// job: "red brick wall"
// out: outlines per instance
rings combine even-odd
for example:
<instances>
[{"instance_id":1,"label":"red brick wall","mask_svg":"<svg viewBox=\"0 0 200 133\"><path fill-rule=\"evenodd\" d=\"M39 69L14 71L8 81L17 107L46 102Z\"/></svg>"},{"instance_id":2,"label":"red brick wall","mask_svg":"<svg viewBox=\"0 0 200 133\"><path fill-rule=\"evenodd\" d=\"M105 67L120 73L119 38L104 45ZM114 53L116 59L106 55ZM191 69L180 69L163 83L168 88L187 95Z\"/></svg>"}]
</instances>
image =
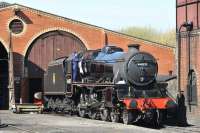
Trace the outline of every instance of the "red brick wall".
<instances>
[{"instance_id":1,"label":"red brick wall","mask_svg":"<svg viewBox=\"0 0 200 133\"><path fill-rule=\"evenodd\" d=\"M94 27L81 24L75 22L71 22L66 20L64 21L63 19L56 17L50 15L50 16L25 8L21 7L20 10L32 21L30 24L26 24L26 28L25 32L21 35L17 36L13 36L13 48L14 52L24 55L30 41L32 39L36 36L39 36L41 32L45 34L45 30L52 29L60 28L61 29L63 28L70 31L74 32L79 37L87 43L86 46L89 49L95 49L100 48L104 45L105 41L105 33L109 34L108 35L108 43L115 44L125 49L126 50L127 49L127 45L131 43L137 43L141 45L141 50L146 51L151 53L158 59L159 69L159 73L162 74L168 74L169 69L170 70L174 70L174 52L172 48L161 46L155 43L153 43L134 38L104 30L104 29ZM8 9L1 10L0 13L1 18L0 25L1 25L0 30L0 37L4 39L7 43L9 41L8 24L10 19L14 17L13 9L11 8L6 8Z\"/></svg>"}]
</instances>

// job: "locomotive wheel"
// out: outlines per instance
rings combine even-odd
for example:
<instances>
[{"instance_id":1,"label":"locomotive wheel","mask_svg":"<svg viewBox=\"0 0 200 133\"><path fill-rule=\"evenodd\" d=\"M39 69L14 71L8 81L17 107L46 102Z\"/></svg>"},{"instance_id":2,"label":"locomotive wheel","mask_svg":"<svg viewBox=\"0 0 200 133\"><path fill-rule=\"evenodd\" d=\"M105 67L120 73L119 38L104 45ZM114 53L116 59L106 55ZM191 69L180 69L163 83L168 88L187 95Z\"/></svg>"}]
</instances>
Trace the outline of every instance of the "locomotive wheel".
<instances>
[{"instance_id":1,"label":"locomotive wheel","mask_svg":"<svg viewBox=\"0 0 200 133\"><path fill-rule=\"evenodd\" d=\"M109 110L105 108L106 109L101 110L101 111L100 115L102 120L105 121L109 121L110 119L110 115Z\"/></svg>"},{"instance_id":2,"label":"locomotive wheel","mask_svg":"<svg viewBox=\"0 0 200 133\"><path fill-rule=\"evenodd\" d=\"M80 117L85 118L86 116L86 110L85 109L81 109L80 104L78 106L78 113Z\"/></svg>"},{"instance_id":3,"label":"locomotive wheel","mask_svg":"<svg viewBox=\"0 0 200 133\"><path fill-rule=\"evenodd\" d=\"M157 109L158 110L155 110L153 119L153 123L152 121L154 127L157 128L159 128L161 126L163 118L163 114L162 111L161 111Z\"/></svg>"},{"instance_id":4,"label":"locomotive wheel","mask_svg":"<svg viewBox=\"0 0 200 133\"><path fill-rule=\"evenodd\" d=\"M132 112L131 112L128 110L124 109L123 114L122 113L123 117L122 115L123 123L127 125L132 123L133 119L133 117Z\"/></svg>"},{"instance_id":5,"label":"locomotive wheel","mask_svg":"<svg viewBox=\"0 0 200 133\"><path fill-rule=\"evenodd\" d=\"M54 99L52 97L52 100L50 102L50 107L53 113L55 111L56 107L56 105Z\"/></svg>"},{"instance_id":6,"label":"locomotive wheel","mask_svg":"<svg viewBox=\"0 0 200 133\"><path fill-rule=\"evenodd\" d=\"M53 106L52 105L53 99L50 98L48 101L47 105L47 109L48 111L52 111L53 110Z\"/></svg>"},{"instance_id":7,"label":"locomotive wheel","mask_svg":"<svg viewBox=\"0 0 200 133\"><path fill-rule=\"evenodd\" d=\"M120 115L115 112L113 110L110 114L111 121L114 122L119 122L120 117L118 116Z\"/></svg>"},{"instance_id":8,"label":"locomotive wheel","mask_svg":"<svg viewBox=\"0 0 200 133\"><path fill-rule=\"evenodd\" d=\"M55 103L55 112L57 112L57 113L61 111L61 105L62 103L60 99L58 98L56 98L54 105Z\"/></svg>"},{"instance_id":9,"label":"locomotive wheel","mask_svg":"<svg viewBox=\"0 0 200 133\"><path fill-rule=\"evenodd\" d=\"M88 117L91 119L96 119L97 117L97 112L96 112L92 110L91 109L88 113Z\"/></svg>"},{"instance_id":10,"label":"locomotive wheel","mask_svg":"<svg viewBox=\"0 0 200 133\"><path fill-rule=\"evenodd\" d=\"M55 111L57 106L56 107L55 100L52 100L52 104L51 102L52 106L52 111Z\"/></svg>"}]
</instances>

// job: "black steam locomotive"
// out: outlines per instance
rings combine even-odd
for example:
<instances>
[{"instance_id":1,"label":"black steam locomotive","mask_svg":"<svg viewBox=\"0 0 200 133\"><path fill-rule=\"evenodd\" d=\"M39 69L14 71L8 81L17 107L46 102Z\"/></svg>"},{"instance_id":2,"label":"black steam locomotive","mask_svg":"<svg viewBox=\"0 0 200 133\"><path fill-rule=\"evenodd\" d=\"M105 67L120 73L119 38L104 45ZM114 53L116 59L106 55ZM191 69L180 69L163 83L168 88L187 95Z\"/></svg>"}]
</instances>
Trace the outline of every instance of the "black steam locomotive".
<instances>
[{"instance_id":1,"label":"black steam locomotive","mask_svg":"<svg viewBox=\"0 0 200 133\"><path fill-rule=\"evenodd\" d=\"M73 113L77 113L82 117L88 117L92 119L100 119L107 121L118 122L122 120L124 124L129 124L140 121L152 123L155 125L160 125L168 109L176 107L176 103L168 96L160 84L156 80L158 69L157 61L151 54L139 51L139 45L129 45L129 49L128 52L124 52L121 48L114 46L106 46L100 50L90 50L85 52L75 53L67 57L58 59L49 63L44 79L44 102L46 109L51 110Z\"/></svg>"}]
</instances>

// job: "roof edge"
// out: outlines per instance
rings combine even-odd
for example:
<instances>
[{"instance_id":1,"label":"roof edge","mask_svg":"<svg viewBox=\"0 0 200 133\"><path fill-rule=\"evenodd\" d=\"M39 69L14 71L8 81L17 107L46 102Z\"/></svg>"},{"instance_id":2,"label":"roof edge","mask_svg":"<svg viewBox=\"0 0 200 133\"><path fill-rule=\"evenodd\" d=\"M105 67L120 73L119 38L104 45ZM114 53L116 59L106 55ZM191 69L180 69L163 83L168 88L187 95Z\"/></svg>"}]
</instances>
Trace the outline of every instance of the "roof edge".
<instances>
[{"instance_id":1,"label":"roof edge","mask_svg":"<svg viewBox=\"0 0 200 133\"><path fill-rule=\"evenodd\" d=\"M173 49L176 47L171 46L161 43L149 40L134 36L123 33L116 31L112 30L102 27L87 23L80 21L65 17L51 13L44 11L40 10L30 7L16 3L12 3L14 4L11 4L5 7L3 7L0 9L9 8L13 6L19 6L25 8L26 8L40 12L51 16L63 19L69 21L74 22L87 26L95 28L102 30L102 29L108 32L109 32L120 35L127 37L129 37L135 39L136 39L147 42L152 43L158 46L169 48Z\"/></svg>"}]
</instances>

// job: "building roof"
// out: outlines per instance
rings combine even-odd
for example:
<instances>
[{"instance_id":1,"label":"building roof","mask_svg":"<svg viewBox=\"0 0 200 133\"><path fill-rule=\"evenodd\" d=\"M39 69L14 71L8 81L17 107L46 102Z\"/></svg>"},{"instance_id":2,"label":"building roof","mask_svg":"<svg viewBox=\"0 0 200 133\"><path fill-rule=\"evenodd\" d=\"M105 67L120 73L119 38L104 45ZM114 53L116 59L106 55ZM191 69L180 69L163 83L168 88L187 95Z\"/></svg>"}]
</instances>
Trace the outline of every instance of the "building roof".
<instances>
[{"instance_id":1,"label":"building roof","mask_svg":"<svg viewBox=\"0 0 200 133\"><path fill-rule=\"evenodd\" d=\"M6 2L0 2L0 8L3 8L8 6L10 5L12 5Z\"/></svg>"},{"instance_id":2,"label":"building roof","mask_svg":"<svg viewBox=\"0 0 200 133\"><path fill-rule=\"evenodd\" d=\"M0 10L4 8L8 8L11 7L16 6L28 9L34 11L35 11L42 14L43 15L45 15L58 18L59 19L64 19L62 20L74 23L77 23L81 25L98 29L102 29L106 31L107 32L109 32L117 35L126 37L139 40L139 41L143 41L147 43L153 45L151 44L156 45L162 47L164 47L174 49L175 47L164 44L157 42L149 40L134 36L119 32L108 29L98 26L83 22L69 18L64 17L54 14L40 10L35 9L33 8L18 4L17 3L11 4L4 2L0 2Z\"/></svg>"}]
</instances>

